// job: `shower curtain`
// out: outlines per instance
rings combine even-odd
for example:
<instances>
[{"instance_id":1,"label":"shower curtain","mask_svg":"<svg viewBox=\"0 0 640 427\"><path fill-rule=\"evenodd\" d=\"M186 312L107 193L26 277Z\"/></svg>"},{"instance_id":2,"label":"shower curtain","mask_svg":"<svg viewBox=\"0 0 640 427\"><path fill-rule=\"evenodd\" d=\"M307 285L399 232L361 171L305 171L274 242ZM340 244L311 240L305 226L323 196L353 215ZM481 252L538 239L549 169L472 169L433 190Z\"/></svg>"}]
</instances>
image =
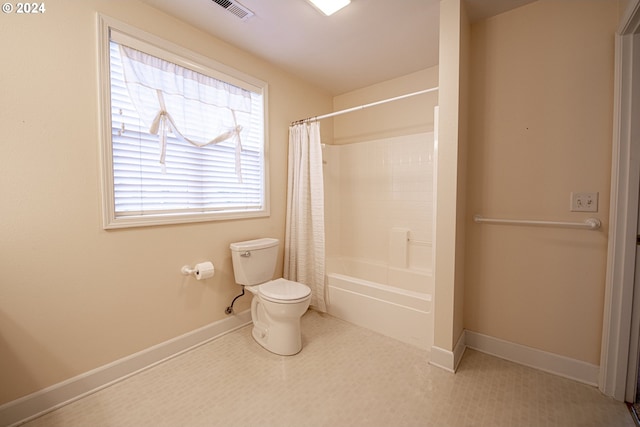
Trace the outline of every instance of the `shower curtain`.
<instances>
[{"instance_id":1,"label":"shower curtain","mask_svg":"<svg viewBox=\"0 0 640 427\"><path fill-rule=\"evenodd\" d=\"M311 305L322 312L326 312L325 293L325 243L324 220L324 197L320 127L318 122L292 125L289 129L288 181L286 224L284 254L284 278L302 283L310 287L312 292Z\"/></svg>"}]
</instances>

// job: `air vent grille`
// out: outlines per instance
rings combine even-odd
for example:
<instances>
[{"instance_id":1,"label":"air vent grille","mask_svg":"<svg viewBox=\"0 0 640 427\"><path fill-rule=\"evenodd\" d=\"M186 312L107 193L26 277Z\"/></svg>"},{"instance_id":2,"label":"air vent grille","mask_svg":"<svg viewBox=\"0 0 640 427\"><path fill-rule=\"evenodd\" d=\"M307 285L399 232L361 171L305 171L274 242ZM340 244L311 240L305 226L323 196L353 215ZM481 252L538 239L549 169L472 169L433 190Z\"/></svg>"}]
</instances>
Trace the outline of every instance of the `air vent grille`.
<instances>
[{"instance_id":1,"label":"air vent grille","mask_svg":"<svg viewBox=\"0 0 640 427\"><path fill-rule=\"evenodd\" d=\"M216 3L237 17L244 21L254 16L254 13L250 10L236 1L226 0L211 0Z\"/></svg>"}]
</instances>

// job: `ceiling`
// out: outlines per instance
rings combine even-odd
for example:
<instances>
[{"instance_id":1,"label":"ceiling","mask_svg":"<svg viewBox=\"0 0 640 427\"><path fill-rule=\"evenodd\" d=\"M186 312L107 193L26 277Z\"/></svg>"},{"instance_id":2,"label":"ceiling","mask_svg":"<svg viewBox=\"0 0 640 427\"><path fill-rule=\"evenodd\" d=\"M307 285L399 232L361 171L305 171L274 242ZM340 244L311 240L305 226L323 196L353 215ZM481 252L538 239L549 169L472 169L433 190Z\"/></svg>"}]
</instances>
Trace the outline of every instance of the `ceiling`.
<instances>
[{"instance_id":1,"label":"ceiling","mask_svg":"<svg viewBox=\"0 0 640 427\"><path fill-rule=\"evenodd\" d=\"M232 0L255 14L245 21L211 0L142 0L142 1L218 38L268 61L293 74L320 87L332 94L337 95L434 66L438 64L439 0L352 0L350 5L327 18L306 0ZM529 0L466 0L471 21L486 18L533 1Z\"/></svg>"}]
</instances>

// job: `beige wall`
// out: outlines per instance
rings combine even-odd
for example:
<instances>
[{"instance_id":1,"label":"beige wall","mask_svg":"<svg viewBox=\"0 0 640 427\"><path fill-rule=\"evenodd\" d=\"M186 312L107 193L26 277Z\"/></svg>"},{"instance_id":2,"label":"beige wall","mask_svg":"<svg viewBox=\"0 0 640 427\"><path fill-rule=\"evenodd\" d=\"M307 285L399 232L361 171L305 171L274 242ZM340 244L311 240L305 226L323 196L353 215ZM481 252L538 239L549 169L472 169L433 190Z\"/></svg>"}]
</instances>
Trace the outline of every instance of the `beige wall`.
<instances>
[{"instance_id":1,"label":"beige wall","mask_svg":"<svg viewBox=\"0 0 640 427\"><path fill-rule=\"evenodd\" d=\"M625 11L629 4L629 0L618 0L618 12L619 18L623 18L622 17Z\"/></svg>"},{"instance_id":2,"label":"beige wall","mask_svg":"<svg viewBox=\"0 0 640 427\"><path fill-rule=\"evenodd\" d=\"M464 276L465 215L466 139L466 119L467 97L466 68L468 52L468 30L469 26L464 3L460 0L440 0L440 75L439 84L440 90L437 168L435 250L434 346L451 353L463 330Z\"/></svg>"},{"instance_id":3,"label":"beige wall","mask_svg":"<svg viewBox=\"0 0 640 427\"><path fill-rule=\"evenodd\" d=\"M230 242L262 236L283 238L285 213L287 127L290 121L332 109L332 97L263 62L136 1L58 0L48 3L44 16L3 15L0 30L0 48L5 64L0 69L0 125L3 131L0 153L0 404L17 398L226 317L223 311L241 289L234 283L228 246ZM271 170L271 214L269 218L106 231L101 228L99 169L97 54L96 12L101 12L210 57L269 83L269 122ZM215 277L202 283L181 276L180 266L211 259L217 268ZM244 297L235 304L237 312L248 308L249 297Z\"/></svg>"},{"instance_id":4,"label":"beige wall","mask_svg":"<svg viewBox=\"0 0 640 427\"><path fill-rule=\"evenodd\" d=\"M472 25L471 33L471 85L466 270L464 321L466 329L594 364L599 363L607 246L611 153L614 34L618 17L617 2L542 0ZM593 231L474 224L471 220L473 214L495 217L579 221L592 215L568 211L571 191L599 192L599 211L593 215L603 220L603 230Z\"/></svg>"},{"instance_id":5,"label":"beige wall","mask_svg":"<svg viewBox=\"0 0 640 427\"><path fill-rule=\"evenodd\" d=\"M438 92L431 92L350 113L333 118L334 130L334 144L343 144L424 132L433 131L433 110L438 101ZM334 111L350 108L438 86L438 67L431 67L408 75L340 95L334 98Z\"/></svg>"}]
</instances>

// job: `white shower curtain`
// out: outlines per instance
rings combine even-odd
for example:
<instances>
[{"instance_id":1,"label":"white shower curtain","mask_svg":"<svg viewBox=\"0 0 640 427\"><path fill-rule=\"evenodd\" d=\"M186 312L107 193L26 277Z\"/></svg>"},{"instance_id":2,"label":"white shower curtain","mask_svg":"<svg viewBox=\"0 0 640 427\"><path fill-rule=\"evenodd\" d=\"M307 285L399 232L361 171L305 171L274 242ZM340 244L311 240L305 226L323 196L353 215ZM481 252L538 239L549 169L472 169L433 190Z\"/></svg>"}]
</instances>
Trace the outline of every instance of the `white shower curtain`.
<instances>
[{"instance_id":1,"label":"white shower curtain","mask_svg":"<svg viewBox=\"0 0 640 427\"><path fill-rule=\"evenodd\" d=\"M311 305L318 310L326 312L325 293L325 243L324 220L324 194L320 132L320 125L317 121L312 123L292 125L289 130L288 183L287 208L284 255L284 278L305 284L312 289Z\"/></svg>"}]
</instances>

